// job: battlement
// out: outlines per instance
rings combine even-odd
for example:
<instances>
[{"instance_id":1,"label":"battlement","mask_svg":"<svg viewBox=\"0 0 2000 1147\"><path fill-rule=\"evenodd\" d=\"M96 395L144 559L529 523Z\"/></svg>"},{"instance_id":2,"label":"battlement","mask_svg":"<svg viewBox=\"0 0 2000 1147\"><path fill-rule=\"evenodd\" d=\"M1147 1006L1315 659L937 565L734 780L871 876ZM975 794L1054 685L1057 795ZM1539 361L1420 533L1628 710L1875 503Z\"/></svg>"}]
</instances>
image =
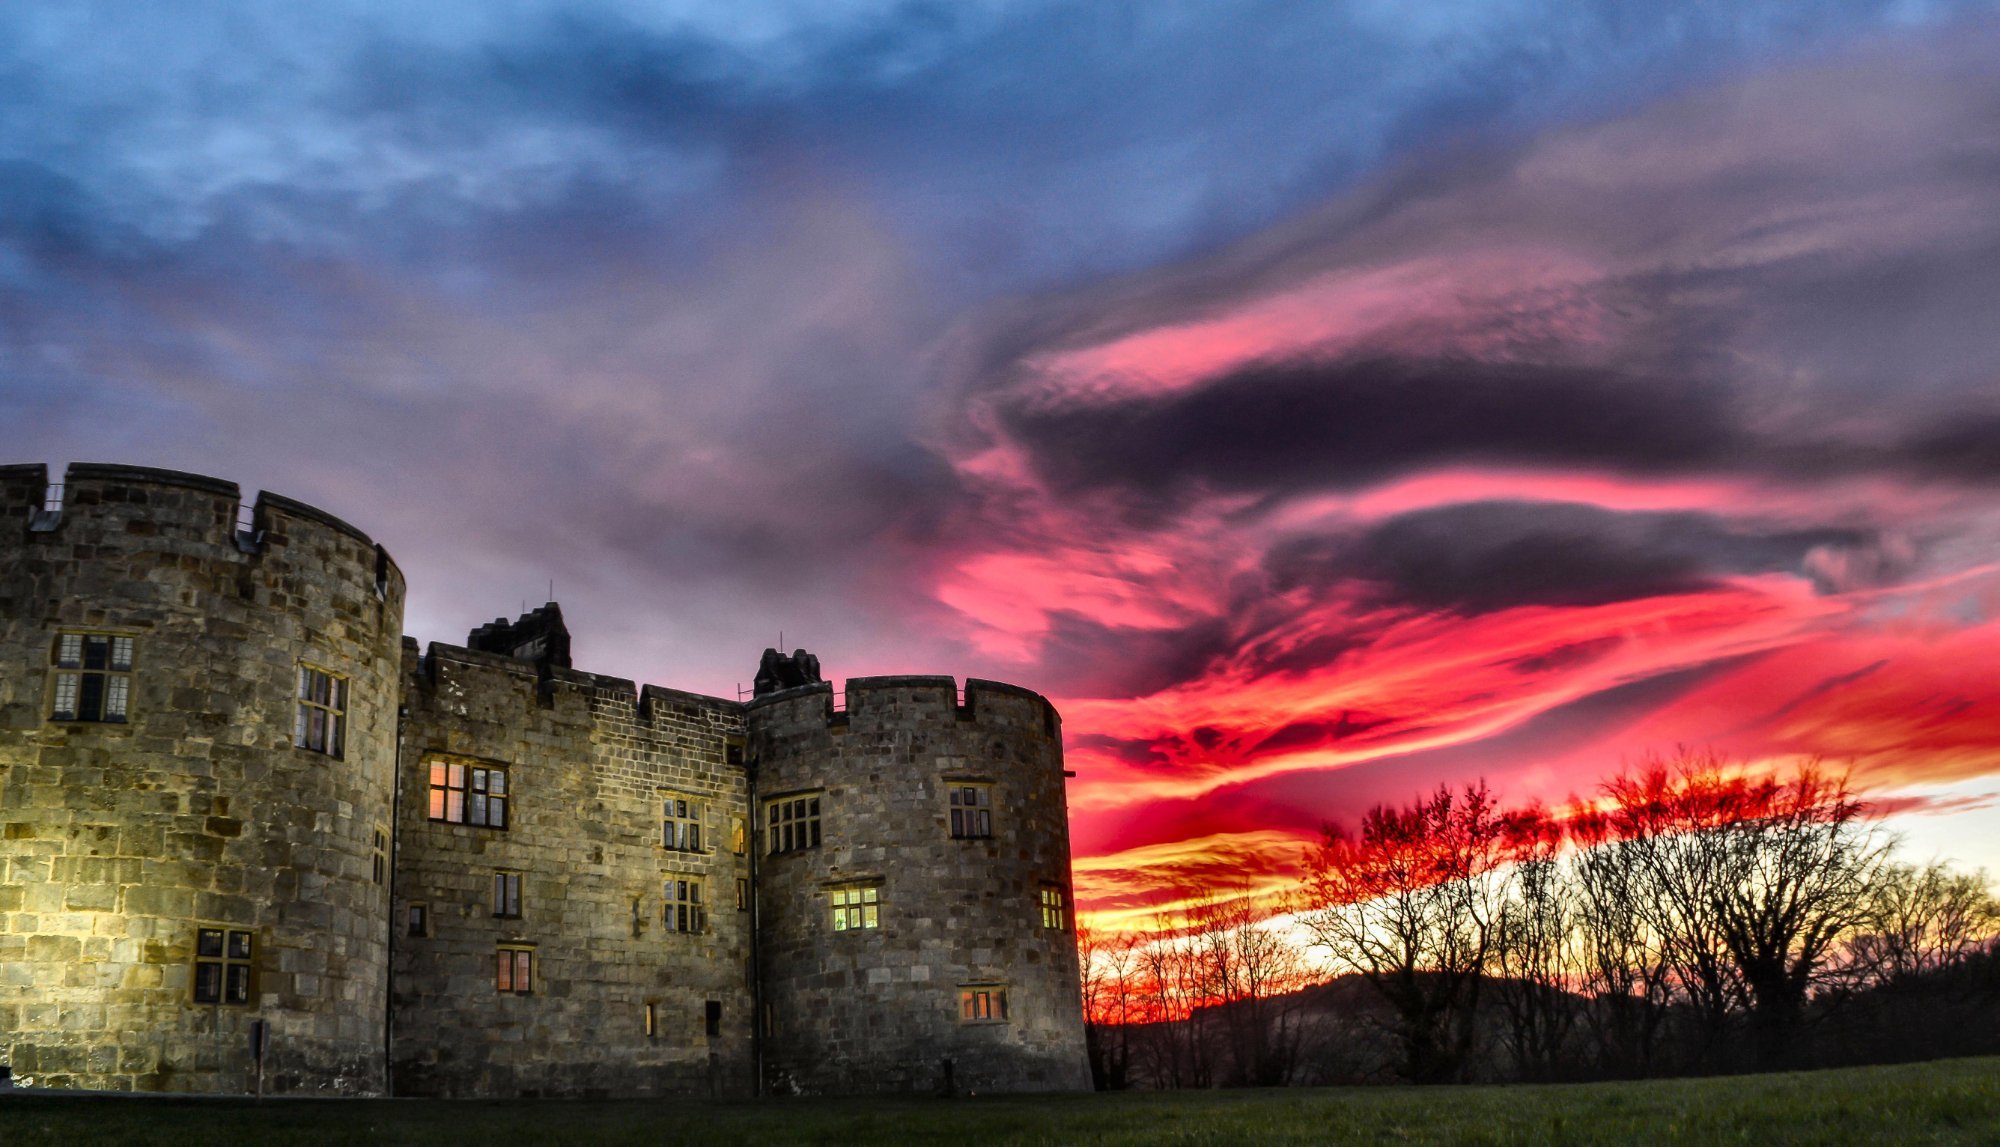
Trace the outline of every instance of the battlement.
<instances>
[{"instance_id":1,"label":"battlement","mask_svg":"<svg viewBox=\"0 0 2000 1147\"><path fill-rule=\"evenodd\" d=\"M765 695L744 703L745 714L786 723L804 723L816 714L829 727L838 729L918 719L1003 723L1015 727L1039 727L1048 738L1060 737L1060 722L1054 707L1043 695L1017 685L969 677L961 690L956 677L941 675L892 675L849 678L841 691L828 682L817 682Z\"/></svg>"},{"instance_id":2,"label":"battlement","mask_svg":"<svg viewBox=\"0 0 2000 1147\"><path fill-rule=\"evenodd\" d=\"M379 593L402 592L403 576L386 550L361 529L322 509L266 490L247 504L237 483L213 477L160 468L94 463L70 463L60 482L51 482L44 463L0 466L0 516L26 520L29 535L86 544L85 533L109 546L115 538L192 555L203 545L215 547L216 556L262 554L268 546L331 545L318 559L359 561ZM344 544L349 553L336 558Z\"/></svg>"},{"instance_id":3,"label":"battlement","mask_svg":"<svg viewBox=\"0 0 2000 1147\"><path fill-rule=\"evenodd\" d=\"M241 497L238 484L225 480L168 469L101 463L72 463L66 472L65 486L88 482L118 483L130 486L152 485L178 487L221 494L234 498Z\"/></svg>"},{"instance_id":4,"label":"battlement","mask_svg":"<svg viewBox=\"0 0 2000 1147\"><path fill-rule=\"evenodd\" d=\"M551 668L544 674L536 663L507 654L436 642L420 648L415 638L405 638L405 656L416 665L416 679L429 691L447 687L473 692L490 704L508 696L516 708L559 708L572 705L616 715L619 719L644 724L660 719L681 716L692 710L717 711L740 717L744 705L740 702L571 668Z\"/></svg>"}]
</instances>

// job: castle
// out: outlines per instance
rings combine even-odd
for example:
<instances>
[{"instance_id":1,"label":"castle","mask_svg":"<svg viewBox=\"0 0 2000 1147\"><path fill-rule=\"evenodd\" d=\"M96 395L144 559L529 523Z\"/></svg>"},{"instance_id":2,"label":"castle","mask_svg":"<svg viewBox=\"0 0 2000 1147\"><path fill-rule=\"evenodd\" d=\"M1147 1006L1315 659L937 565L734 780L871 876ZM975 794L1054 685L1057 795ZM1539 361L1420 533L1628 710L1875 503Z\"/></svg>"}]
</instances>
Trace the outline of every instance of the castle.
<instances>
[{"instance_id":1,"label":"castle","mask_svg":"<svg viewBox=\"0 0 2000 1147\"><path fill-rule=\"evenodd\" d=\"M383 548L335 516L268 492L245 506L235 484L171 471L77 463L55 487L43 465L0 467L0 1067L35 1086L197 1092L491 1096L1087 1089L1058 714L1042 696L1007 684L924 676L819 681L816 661L767 653L750 701L709 697L573 670L569 635L555 604L425 649L402 634L404 577Z\"/></svg>"}]
</instances>

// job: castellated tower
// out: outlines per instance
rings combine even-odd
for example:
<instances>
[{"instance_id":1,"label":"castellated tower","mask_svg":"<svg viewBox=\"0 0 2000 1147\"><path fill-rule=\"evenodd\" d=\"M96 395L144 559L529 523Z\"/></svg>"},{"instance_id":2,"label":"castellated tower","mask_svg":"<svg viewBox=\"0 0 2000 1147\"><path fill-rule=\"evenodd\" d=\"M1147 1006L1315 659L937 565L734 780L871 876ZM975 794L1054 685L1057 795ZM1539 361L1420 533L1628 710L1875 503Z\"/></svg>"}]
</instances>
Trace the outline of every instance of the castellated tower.
<instances>
[{"instance_id":1,"label":"castellated tower","mask_svg":"<svg viewBox=\"0 0 2000 1147\"><path fill-rule=\"evenodd\" d=\"M316 509L265 493L241 523L235 484L170 471L82 464L70 468L55 500L43 466L0 467L0 909L0 1045L16 1078L54 1087L243 1092L257 1085L252 1028L264 1031L263 1090L273 1093L371 1093L384 1088L381 1009L387 987L386 898L404 585L399 571L364 533Z\"/></svg>"},{"instance_id":2,"label":"castellated tower","mask_svg":"<svg viewBox=\"0 0 2000 1147\"><path fill-rule=\"evenodd\" d=\"M969 679L961 700L951 677L873 677L848 680L842 708L828 683L801 684L751 701L746 712L748 759L759 809L759 962L766 1085L779 1093L904 1090L968 1092L1089 1089L1071 911L1070 863L1059 721L1045 698L1014 686Z\"/></svg>"}]
</instances>

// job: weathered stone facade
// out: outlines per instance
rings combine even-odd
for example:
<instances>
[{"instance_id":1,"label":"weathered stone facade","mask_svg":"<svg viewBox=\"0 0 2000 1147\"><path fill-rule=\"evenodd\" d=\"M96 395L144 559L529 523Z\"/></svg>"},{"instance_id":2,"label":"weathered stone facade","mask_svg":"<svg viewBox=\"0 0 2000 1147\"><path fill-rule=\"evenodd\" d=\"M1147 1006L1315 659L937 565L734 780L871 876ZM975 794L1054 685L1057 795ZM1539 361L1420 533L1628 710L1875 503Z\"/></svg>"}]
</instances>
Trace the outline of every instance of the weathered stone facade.
<instances>
[{"instance_id":1,"label":"weathered stone facade","mask_svg":"<svg viewBox=\"0 0 2000 1147\"><path fill-rule=\"evenodd\" d=\"M749 705L749 747L759 795L767 805L803 794L820 801L817 845L770 855L768 841L760 862L761 966L771 1038L765 1068L774 1088L809 1091L952 1088L971 1091L1084 1089L1090 1080L1075 1050L1081 1023L1077 951L1069 927L1070 874L1059 727L1053 708L1037 694L994 682L968 680L962 704L950 677L876 677L849 680L840 711L828 684L810 685L755 700ZM874 924L831 932L829 891L843 888L875 889ZM953 826L952 790L976 794L956 810L981 819Z\"/></svg>"},{"instance_id":2,"label":"weathered stone facade","mask_svg":"<svg viewBox=\"0 0 2000 1147\"><path fill-rule=\"evenodd\" d=\"M656 1092L746 1092L752 1088L750 911L736 908L736 880L749 878L749 855L735 852L729 828L748 821L748 793L740 760L742 713L739 704L467 650L434 645L421 660L412 641L408 647L408 689L396 889L403 925L396 938L393 1060L397 1090L418 1094L646 1094ZM505 829L429 820L431 767L504 768L508 807ZM531 953L529 994L500 994L494 988L497 953L505 944ZM697 806L683 822L701 825L695 848L664 848L662 804L669 797ZM666 881L698 881L700 920L666 919L669 908L697 906L666 897ZM496 879L518 875L519 904L495 904ZM421 905L426 927L411 928L411 905Z\"/></svg>"},{"instance_id":3,"label":"weathered stone facade","mask_svg":"<svg viewBox=\"0 0 2000 1147\"><path fill-rule=\"evenodd\" d=\"M319 511L267 494L256 500L248 530L238 531L239 492L233 484L161 471L82 465L69 468L59 514L42 511L47 478L41 466L0 469L0 711L0 1024L13 1073L55 1086L234 1092L251 1088L250 1022L266 1020L274 1034L264 1072L273 1091L379 1091L384 1084L380 1013L387 985L387 884L374 881L376 833L389 833L401 662L402 575L367 535ZM129 675L124 720L52 720L60 634L129 639ZM350 687L345 745L338 757L292 744L301 664L340 674ZM198 925L248 934L247 1004L193 1002Z\"/></svg>"},{"instance_id":4,"label":"weathered stone facade","mask_svg":"<svg viewBox=\"0 0 2000 1147\"><path fill-rule=\"evenodd\" d=\"M1046 700L1012 686L939 677L851 680L843 708L823 682L740 703L574 671L556 607L475 630L463 648L401 638L403 578L381 547L335 517L267 493L241 514L234 484L166 471L76 465L52 504L43 466L0 467L0 575L0 1062L40 1086L233 1092L259 1085L252 1027L266 1030L261 1086L269 1093L621 1095L853 1090L1085 1088L1058 722ZM800 810L810 792L818 835L772 836L772 803Z\"/></svg>"}]
</instances>

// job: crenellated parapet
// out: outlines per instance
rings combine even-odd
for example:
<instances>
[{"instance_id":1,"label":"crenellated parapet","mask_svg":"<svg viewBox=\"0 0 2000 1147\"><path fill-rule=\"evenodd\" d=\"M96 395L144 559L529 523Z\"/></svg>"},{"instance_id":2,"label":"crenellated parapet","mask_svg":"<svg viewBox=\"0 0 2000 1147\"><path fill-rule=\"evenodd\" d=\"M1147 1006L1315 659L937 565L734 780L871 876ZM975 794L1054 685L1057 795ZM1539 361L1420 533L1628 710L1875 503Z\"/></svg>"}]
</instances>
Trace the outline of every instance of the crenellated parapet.
<instances>
[{"instance_id":1,"label":"crenellated parapet","mask_svg":"<svg viewBox=\"0 0 2000 1147\"><path fill-rule=\"evenodd\" d=\"M380 602L403 599L403 576L385 550L360 529L317 507L264 490L246 505L237 483L166 469L75 462L55 484L42 464L0 467L0 520L26 524L23 551L28 558L72 552L125 551L175 556L187 569L206 564L215 569L269 566L287 573L293 570L371 591ZM239 597L255 592L239 585Z\"/></svg>"},{"instance_id":2,"label":"crenellated parapet","mask_svg":"<svg viewBox=\"0 0 2000 1147\"><path fill-rule=\"evenodd\" d=\"M809 724L816 718L829 727L851 726L856 720L864 723L901 722L913 717L978 722L983 718L994 726L1026 731L1038 727L1046 738L1060 739L1060 719L1053 705L1042 695L1013 684L969 677L961 690L955 677L936 675L894 675L850 678L838 692L830 682L817 682L763 695L745 703L746 712L769 713L769 720L783 724Z\"/></svg>"}]
</instances>

